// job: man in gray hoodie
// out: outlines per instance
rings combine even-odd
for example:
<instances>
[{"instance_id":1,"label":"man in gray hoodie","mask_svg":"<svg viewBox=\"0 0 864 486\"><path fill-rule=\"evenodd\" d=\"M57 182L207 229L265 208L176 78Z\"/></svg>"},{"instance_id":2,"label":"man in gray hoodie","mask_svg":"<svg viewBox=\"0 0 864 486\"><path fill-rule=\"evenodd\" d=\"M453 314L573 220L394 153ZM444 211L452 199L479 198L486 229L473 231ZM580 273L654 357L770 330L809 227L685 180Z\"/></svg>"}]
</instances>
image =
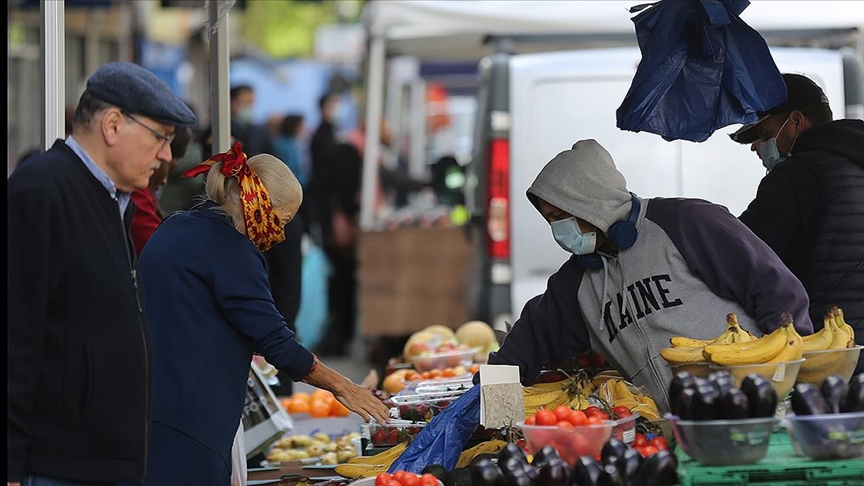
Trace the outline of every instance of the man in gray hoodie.
<instances>
[{"instance_id":1,"label":"man in gray hoodie","mask_svg":"<svg viewBox=\"0 0 864 486\"><path fill-rule=\"evenodd\" d=\"M548 281L546 291L528 302L499 351L491 355L488 363L519 365L523 385L531 385L545 365L555 365L590 348L602 353L629 381L646 389L663 412L669 409L666 391L672 377L669 368L658 352L669 345L670 337L678 335L705 339L716 336L728 313L736 312L741 326L759 336L778 328L782 311L791 312L795 328L804 336L813 332L805 289L774 252L724 207L700 199L666 198L642 199L628 192L624 176L618 171L609 153L596 140L583 140L557 155L542 169L526 195L550 225L553 236L560 246L573 254Z\"/></svg>"}]
</instances>

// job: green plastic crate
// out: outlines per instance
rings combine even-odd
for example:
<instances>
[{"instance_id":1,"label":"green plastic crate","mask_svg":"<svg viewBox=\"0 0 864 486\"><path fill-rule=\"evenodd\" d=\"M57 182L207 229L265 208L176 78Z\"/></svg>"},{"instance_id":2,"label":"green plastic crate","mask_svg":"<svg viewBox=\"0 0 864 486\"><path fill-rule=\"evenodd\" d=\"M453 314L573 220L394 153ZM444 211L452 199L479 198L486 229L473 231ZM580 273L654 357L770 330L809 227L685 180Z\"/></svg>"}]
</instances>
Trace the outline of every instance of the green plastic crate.
<instances>
[{"instance_id":1,"label":"green plastic crate","mask_svg":"<svg viewBox=\"0 0 864 486\"><path fill-rule=\"evenodd\" d=\"M727 485L740 486L754 485L761 486L864 486L864 459L851 459L823 461L815 461L808 458L795 455L790 439L785 430L781 430L772 434L766 457L756 464L736 466L703 466L694 461L678 448L677 453L679 461L678 471L681 486L723 486Z\"/></svg>"}]
</instances>

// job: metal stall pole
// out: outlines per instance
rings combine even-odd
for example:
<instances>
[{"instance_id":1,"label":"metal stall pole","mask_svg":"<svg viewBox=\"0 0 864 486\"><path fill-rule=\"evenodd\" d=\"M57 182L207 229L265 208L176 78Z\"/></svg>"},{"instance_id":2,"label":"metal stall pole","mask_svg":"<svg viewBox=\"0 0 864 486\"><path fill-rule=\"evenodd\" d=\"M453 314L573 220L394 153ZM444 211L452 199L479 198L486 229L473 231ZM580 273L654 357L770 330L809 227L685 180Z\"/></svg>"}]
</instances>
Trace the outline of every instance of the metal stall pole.
<instances>
[{"instance_id":1,"label":"metal stall pole","mask_svg":"<svg viewBox=\"0 0 864 486\"><path fill-rule=\"evenodd\" d=\"M229 11L235 2L231 0L208 0L208 32L210 44L210 94L211 122L214 153L226 152L230 147L230 128L229 89Z\"/></svg>"},{"instance_id":2,"label":"metal stall pole","mask_svg":"<svg viewBox=\"0 0 864 486\"><path fill-rule=\"evenodd\" d=\"M378 176L378 169L380 130L380 121L382 116L384 91L385 51L385 34L376 34L371 38L367 79L368 85L366 103L366 117L364 162L363 166L360 223L361 229L368 230L372 228L374 221L374 206L379 183Z\"/></svg>"},{"instance_id":3,"label":"metal stall pole","mask_svg":"<svg viewBox=\"0 0 864 486\"><path fill-rule=\"evenodd\" d=\"M42 145L45 150L49 149L56 139L65 137L65 4L63 0L40 2L41 26L40 38L43 78L43 86L42 109L45 120L42 133Z\"/></svg>"}]
</instances>

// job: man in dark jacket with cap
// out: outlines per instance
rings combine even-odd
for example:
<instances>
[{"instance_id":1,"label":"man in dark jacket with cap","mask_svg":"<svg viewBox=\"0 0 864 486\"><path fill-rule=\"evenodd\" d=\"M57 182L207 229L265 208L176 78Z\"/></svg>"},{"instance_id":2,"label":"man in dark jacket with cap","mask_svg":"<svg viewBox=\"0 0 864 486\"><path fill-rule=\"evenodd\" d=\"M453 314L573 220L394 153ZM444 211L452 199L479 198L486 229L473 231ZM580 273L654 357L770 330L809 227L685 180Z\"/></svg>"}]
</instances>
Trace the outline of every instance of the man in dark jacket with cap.
<instances>
[{"instance_id":1,"label":"man in dark jacket with cap","mask_svg":"<svg viewBox=\"0 0 864 486\"><path fill-rule=\"evenodd\" d=\"M820 87L809 78L796 74L783 74L788 93L787 100L766 112L758 113L760 119L730 135L734 141L752 146L769 172L761 181L756 197L739 219L775 251L804 285L810 297L810 316L817 331L822 327L823 317L832 304L844 310L845 319L855 330L857 344L864 343L864 121L856 119L833 120L828 100ZM856 373L864 372L864 354L857 365Z\"/></svg>"},{"instance_id":2,"label":"man in dark jacket with cap","mask_svg":"<svg viewBox=\"0 0 864 486\"><path fill-rule=\"evenodd\" d=\"M135 207L129 198L132 190L147 188L151 173L172 158L170 145L177 126L193 126L197 120L187 105L151 72L135 64L114 62L103 66L90 77L75 112L72 136L55 142L49 151L32 157L12 174L7 183L7 289L7 482L32 485L139 484L144 481L151 402L150 389L149 334L137 279L135 251L128 233Z\"/></svg>"}]
</instances>

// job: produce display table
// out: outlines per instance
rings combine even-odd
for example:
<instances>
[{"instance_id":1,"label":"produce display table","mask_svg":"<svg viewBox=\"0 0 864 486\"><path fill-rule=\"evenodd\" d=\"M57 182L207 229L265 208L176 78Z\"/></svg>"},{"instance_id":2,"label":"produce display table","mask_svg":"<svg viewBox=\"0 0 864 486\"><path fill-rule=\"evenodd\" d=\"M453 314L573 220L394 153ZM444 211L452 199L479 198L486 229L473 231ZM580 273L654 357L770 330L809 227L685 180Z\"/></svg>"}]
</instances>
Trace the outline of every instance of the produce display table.
<instances>
[{"instance_id":1,"label":"produce display table","mask_svg":"<svg viewBox=\"0 0 864 486\"><path fill-rule=\"evenodd\" d=\"M825 461L816 461L795 454L789 437L785 429L773 433L765 458L755 464L736 466L703 466L694 461L678 448L677 454L679 461L678 470L681 486L761 485L806 486L848 486L864 484L864 459L844 459Z\"/></svg>"}]
</instances>

